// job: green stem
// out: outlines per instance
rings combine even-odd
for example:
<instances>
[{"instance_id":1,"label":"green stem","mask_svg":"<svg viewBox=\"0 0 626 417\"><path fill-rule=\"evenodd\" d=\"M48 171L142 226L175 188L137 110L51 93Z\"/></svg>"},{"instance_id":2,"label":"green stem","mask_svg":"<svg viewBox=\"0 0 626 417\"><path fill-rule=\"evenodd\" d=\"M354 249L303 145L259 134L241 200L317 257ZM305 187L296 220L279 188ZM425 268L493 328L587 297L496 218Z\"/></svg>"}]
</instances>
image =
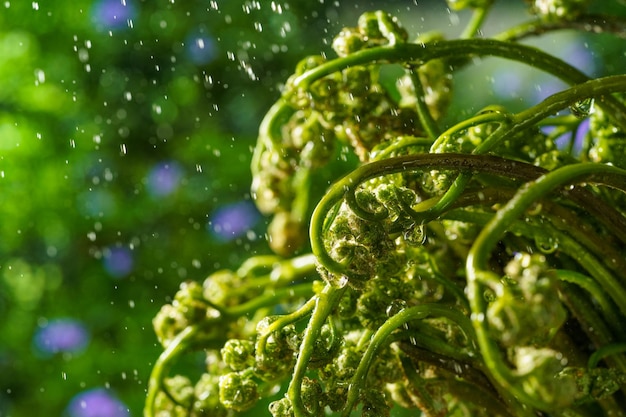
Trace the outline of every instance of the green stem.
<instances>
[{"instance_id":1,"label":"green stem","mask_svg":"<svg viewBox=\"0 0 626 417\"><path fill-rule=\"evenodd\" d=\"M294 417L307 417L309 414L303 404L301 395L302 385L302 381L305 375L310 358L312 354L316 339L318 338L323 325L336 306L347 287L338 288L330 285L327 285L317 297L312 298L315 304L314 309L306 329L305 330L290 384L287 390L287 395L291 402L294 412Z\"/></svg>"},{"instance_id":2,"label":"green stem","mask_svg":"<svg viewBox=\"0 0 626 417\"><path fill-rule=\"evenodd\" d=\"M398 43L392 46L385 46L363 49L347 56L329 61L306 72L296 78L293 83L294 88L306 89L316 80L325 76L349 67L377 62L398 63L410 62L421 65L433 59L465 57L470 56L496 56L524 63L545 71L571 84L581 83L589 79L586 75L567 63L551 55L530 46L488 39L463 39L459 40L434 41L423 44L403 43Z\"/></svg>"},{"instance_id":3,"label":"green stem","mask_svg":"<svg viewBox=\"0 0 626 417\"><path fill-rule=\"evenodd\" d=\"M310 226L310 236L312 250L319 262L330 272L339 275L346 275L347 268L330 256L325 247L325 233L332 218L328 218L328 213L332 213L337 204L348 195L353 195L359 185L368 180L379 176L397 173L433 169L433 168L455 170L461 172L481 172L504 176L513 176L527 180L534 179L546 171L533 165L517 161L513 161L489 155L478 155L445 153L443 154L424 154L408 155L374 161L360 166L336 182L323 197L313 211ZM422 213L415 213L418 218Z\"/></svg>"},{"instance_id":4,"label":"green stem","mask_svg":"<svg viewBox=\"0 0 626 417\"><path fill-rule=\"evenodd\" d=\"M482 283L491 282L498 279L493 272L488 271L487 261L489 254L495 247L501 235L505 232L508 225L516 219L535 201L542 198L555 188L568 184L586 177L599 176L614 176L619 177L610 179L611 185L621 188L620 181L626 180L626 172L613 166L581 163L562 167L546 174L535 181L525 184L519 191L503 208L498 211L492 220L482 229L471 248L466 262L467 284L468 296L472 311L472 322L476 331L478 342L486 364L494 377L505 389L509 389L529 404L539 409L549 409L550 406L524 392L514 381L515 377L505 363L499 352L499 348L494 340L490 336L487 323L484 316L485 306L485 301L482 290ZM626 297L623 297L624 291L620 284L610 280L605 286L606 291L614 296L618 305L626 305Z\"/></svg>"},{"instance_id":5,"label":"green stem","mask_svg":"<svg viewBox=\"0 0 626 417\"><path fill-rule=\"evenodd\" d=\"M554 94L550 96L538 104L522 111L511 116L511 123L508 128L497 131L481 144L477 146L473 153L479 154L488 152L500 143L503 139L511 137L530 127L535 125L544 119L574 104L579 101L589 98L604 98L604 104L608 103L606 97L613 93L626 90L626 75L619 75L615 76L609 76L586 81Z\"/></svg>"},{"instance_id":6,"label":"green stem","mask_svg":"<svg viewBox=\"0 0 626 417\"><path fill-rule=\"evenodd\" d=\"M626 352L626 343L623 342L619 343L614 343L603 346L599 348L589 357L588 366L591 369L595 368L600 361L606 357Z\"/></svg>"},{"instance_id":7,"label":"green stem","mask_svg":"<svg viewBox=\"0 0 626 417\"><path fill-rule=\"evenodd\" d=\"M596 348L600 349L604 346L608 346L616 342L614 338L605 322L599 315L593 303L584 294L578 286L563 282L561 290L563 296L563 300L579 323L581 328ZM612 355L605 358L609 365L626 373L626 361L623 355Z\"/></svg>"},{"instance_id":8,"label":"green stem","mask_svg":"<svg viewBox=\"0 0 626 417\"><path fill-rule=\"evenodd\" d=\"M163 381L173 362L189 345L200 329L196 324L185 328L172 339L165 350L161 354L155 363L151 373L148 385L147 395L144 410L144 417L156 417L155 403L157 395L163 386Z\"/></svg>"},{"instance_id":9,"label":"green stem","mask_svg":"<svg viewBox=\"0 0 626 417\"><path fill-rule=\"evenodd\" d=\"M600 34L601 33L611 33L622 38L626 38L626 22L618 16L610 15L601 15L585 14L578 17L574 20L561 19L557 21L548 21L535 19L518 25L492 37L503 41L517 41L532 36L538 36L550 32L558 30L574 30L584 32Z\"/></svg>"},{"instance_id":10,"label":"green stem","mask_svg":"<svg viewBox=\"0 0 626 417\"><path fill-rule=\"evenodd\" d=\"M302 306L297 310L289 314L281 316L271 323L259 337L257 341L257 351L264 352L267 340L272 333L288 325L296 322L307 316L314 308L316 303L316 297L312 297Z\"/></svg>"},{"instance_id":11,"label":"green stem","mask_svg":"<svg viewBox=\"0 0 626 417\"><path fill-rule=\"evenodd\" d=\"M429 138L409 136L401 136L397 138L390 144L382 149L372 151L370 155L370 161L380 160L388 158L395 154L397 152L410 147L424 148L428 148L432 146L433 140Z\"/></svg>"},{"instance_id":12,"label":"green stem","mask_svg":"<svg viewBox=\"0 0 626 417\"><path fill-rule=\"evenodd\" d=\"M419 320L429 316L438 316L448 318L459 326L468 340L474 341L474 332L468 318L459 312L456 308L452 308L436 304L425 304L408 308L401 311L387 320L375 333L372 337L370 343L365 351L349 386L346 403L340 416L345 417L349 416L358 399L360 391L364 388L367 374L375 356L381 348L388 344L388 339L392 332L412 320Z\"/></svg>"},{"instance_id":13,"label":"green stem","mask_svg":"<svg viewBox=\"0 0 626 417\"><path fill-rule=\"evenodd\" d=\"M511 114L507 112L486 109L475 116L460 122L451 127L438 137L431 147L431 152L441 153L445 152L445 143L453 139L454 136L472 127L489 123L497 123L501 126L511 124Z\"/></svg>"},{"instance_id":14,"label":"green stem","mask_svg":"<svg viewBox=\"0 0 626 417\"><path fill-rule=\"evenodd\" d=\"M490 121L500 121L501 124L496 131L474 149L473 154L484 154L492 150L504 140L509 139L540 122L549 116L581 100L591 97L600 97L605 94L609 94L626 89L626 76L620 75L591 80L575 86L550 96L540 103L519 113L512 115L495 112L477 116L451 128L433 144L433 149L447 139L449 135L474 125ZM448 208L459 196L471 178L471 174L462 173L455 180L443 197L431 208L427 212L423 213L424 221L429 221L437 217L440 213Z\"/></svg>"},{"instance_id":15,"label":"green stem","mask_svg":"<svg viewBox=\"0 0 626 417\"><path fill-rule=\"evenodd\" d=\"M426 94L421 80L419 76L419 69L413 69L408 70L415 91L416 101L416 109L421 126L426 132L428 136L431 140L435 140L440 135L440 129L430 111L426 102Z\"/></svg>"},{"instance_id":16,"label":"green stem","mask_svg":"<svg viewBox=\"0 0 626 417\"><path fill-rule=\"evenodd\" d=\"M283 302L291 298L305 297L309 297L313 295L312 283L305 283L292 286L275 289L270 293L262 295L242 304L232 307L224 309L223 314L227 317L240 317L254 312L261 308L275 305L279 302ZM289 314L287 317L291 317L290 320L294 319Z\"/></svg>"},{"instance_id":17,"label":"green stem","mask_svg":"<svg viewBox=\"0 0 626 417\"><path fill-rule=\"evenodd\" d=\"M468 24L460 36L461 39L470 39L479 34L480 29L486 18L491 7L482 7L474 9L473 13Z\"/></svg>"}]
</instances>

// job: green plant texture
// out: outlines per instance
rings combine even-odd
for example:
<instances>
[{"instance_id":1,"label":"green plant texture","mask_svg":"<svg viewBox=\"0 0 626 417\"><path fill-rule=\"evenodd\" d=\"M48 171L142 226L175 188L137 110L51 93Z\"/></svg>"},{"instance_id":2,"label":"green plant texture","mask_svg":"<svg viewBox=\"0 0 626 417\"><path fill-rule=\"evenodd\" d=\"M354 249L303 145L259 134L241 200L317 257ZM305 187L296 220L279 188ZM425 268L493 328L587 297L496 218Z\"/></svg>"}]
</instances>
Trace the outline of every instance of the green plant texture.
<instances>
[{"instance_id":1,"label":"green plant texture","mask_svg":"<svg viewBox=\"0 0 626 417\"><path fill-rule=\"evenodd\" d=\"M421 415L428 416L626 416L626 202L626 74L587 75L571 63L520 41L567 29L622 38L626 22L611 14L613 3L578 0L525 1L529 20L487 38L481 32L493 1L447 1L450 9L471 11L471 18L458 39L446 39L441 33L424 33L412 38L394 16L382 11L363 12L354 26L341 29L331 44L337 56L313 55L301 60L261 124L252 162L252 196L260 212L272 218L266 233L273 255L250 256L237 270L216 270L202 282L186 281L152 321L163 350L153 367L147 394L144 416L236 416L251 410L276 417ZM497 101L472 115L453 112L455 95L472 94L453 82L455 74L491 56L559 78L566 87L519 111ZM203 351L206 363L200 376L178 374L173 370L181 356ZM344 174L329 179L339 165Z\"/></svg>"}]
</instances>

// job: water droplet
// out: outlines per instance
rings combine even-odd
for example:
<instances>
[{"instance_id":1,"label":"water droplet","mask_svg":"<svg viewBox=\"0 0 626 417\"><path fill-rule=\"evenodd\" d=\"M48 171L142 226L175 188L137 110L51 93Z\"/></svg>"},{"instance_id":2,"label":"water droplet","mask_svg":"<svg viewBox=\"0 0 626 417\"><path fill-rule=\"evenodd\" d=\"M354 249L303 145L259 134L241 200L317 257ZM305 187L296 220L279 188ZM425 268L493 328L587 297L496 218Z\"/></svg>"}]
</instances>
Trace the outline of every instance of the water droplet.
<instances>
[{"instance_id":1,"label":"water droplet","mask_svg":"<svg viewBox=\"0 0 626 417\"><path fill-rule=\"evenodd\" d=\"M262 24L259 22L255 22L254 25L255 30L259 31L257 32L262 32L263 30Z\"/></svg>"},{"instance_id":2,"label":"water droplet","mask_svg":"<svg viewBox=\"0 0 626 417\"><path fill-rule=\"evenodd\" d=\"M552 236L546 235L539 235L535 237L535 243L537 247L542 253L546 254L550 254L554 252L558 249L559 244L557 239Z\"/></svg>"},{"instance_id":3,"label":"water droplet","mask_svg":"<svg viewBox=\"0 0 626 417\"><path fill-rule=\"evenodd\" d=\"M406 301L399 299L395 299L387 306L386 313L388 317L391 317L399 313L405 309L407 305Z\"/></svg>"},{"instance_id":4,"label":"water droplet","mask_svg":"<svg viewBox=\"0 0 626 417\"><path fill-rule=\"evenodd\" d=\"M403 237L407 244L414 246L419 246L424 244L426 237L425 230L423 225L416 225L414 224L404 231Z\"/></svg>"},{"instance_id":5,"label":"water droplet","mask_svg":"<svg viewBox=\"0 0 626 417\"><path fill-rule=\"evenodd\" d=\"M35 72L35 85L43 84L45 81L45 72L41 69L36 69Z\"/></svg>"},{"instance_id":6,"label":"water droplet","mask_svg":"<svg viewBox=\"0 0 626 417\"><path fill-rule=\"evenodd\" d=\"M470 318L472 321L476 321L480 323L484 322L485 317L484 313L480 312L482 313L472 313L470 317Z\"/></svg>"},{"instance_id":7,"label":"water droplet","mask_svg":"<svg viewBox=\"0 0 626 417\"><path fill-rule=\"evenodd\" d=\"M342 288L346 286L348 284L349 280L347 276L343 275L336 279L336 280L334 284L340 288Z\"/></svg>"},{"instance_id":8,"label":"water droplet","mask_svg":"<svg viewBox=\"0 0 626 417\"><path fill-rule=\"evenodd\" d=\"M84 63L88 61L89 59L89 53L87 49L83 48L82 48L78 50L78 57L80 62Z\"/></svg>"},{"instance_id":9,"label":"water droplet","mask_svg":"<svg viewBox=\"0 0 626 417\"><path fill-rule=\"evenodd\" d=\"M594 112L594 98L587 98L577 102L573 104L569 107L570 112L576 117L581 119L587 117Z\"/></svg>"},{"instance_id":10,"label":"water droplet","mask_svg":"<svg viewBox=\"0 0 626 417\"><path fill-rule=\"evenodd\" d=\"M39 3L37 2L32 2L32 6L33 10L39 10Z\"/></svg>"}]
</instances>

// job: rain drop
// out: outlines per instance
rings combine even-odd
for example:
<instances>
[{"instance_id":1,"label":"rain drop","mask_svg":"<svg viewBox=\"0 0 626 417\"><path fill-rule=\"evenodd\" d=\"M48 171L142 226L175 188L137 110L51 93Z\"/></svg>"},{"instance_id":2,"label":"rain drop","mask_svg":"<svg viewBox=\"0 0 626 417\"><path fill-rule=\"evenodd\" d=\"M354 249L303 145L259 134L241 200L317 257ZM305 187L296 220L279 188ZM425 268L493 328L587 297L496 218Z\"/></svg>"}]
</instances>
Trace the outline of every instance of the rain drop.
<instances>
[{"instance_id":1,"label":"rain drop","mask_svg":"<svg viewBox=\"0 0 626 417\"><path fill-rule=\"evenodd\" d=\"M278 14L282 14L283 12L283 10L282 5L275 3L277 2L272 1L271 4L271 10Z\"/></svg>"},{"instance_id":2,"label":"rain drop","mask_svg":"<svg viewBox=\"0 0 626 417\"><path fill-rule=\"evenodd\" d=\"M35 85L37 85L41 84L45 82L45 72L41 69L36 69L35 72L35 79L36 77Z\"/></svg>"},{"instance_id":3,"label":"rain drop","mask_svg":"<svg viewBox=\"0 0 626 417\"><path fill-rule=\"evenodd\" d=\"M347 276L343 275L341 275L341 276L334 280L333 284L338 287L341 288L343 288L348 284L349 280Z\"/></svg>"},{"instance_id":4,"label":"rain drop","mask_svg":"<svg viewBox=\"0 0 626 417\"><path fill-rule=\"evenodd\" d=\"M403 311L407 306L406 301L399 299L395 299L387 306L386 311L386 316L391 317Z\"/></svg>"}]
</instances>

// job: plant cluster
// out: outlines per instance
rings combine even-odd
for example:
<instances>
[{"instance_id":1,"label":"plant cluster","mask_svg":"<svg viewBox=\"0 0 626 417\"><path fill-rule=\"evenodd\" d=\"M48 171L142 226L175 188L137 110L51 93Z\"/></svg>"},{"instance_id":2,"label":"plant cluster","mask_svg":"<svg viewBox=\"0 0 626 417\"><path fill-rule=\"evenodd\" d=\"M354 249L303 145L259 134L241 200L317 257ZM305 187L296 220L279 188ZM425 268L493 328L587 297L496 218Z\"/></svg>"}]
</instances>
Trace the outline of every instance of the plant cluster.
<instances>
[{"instance_id":1,"label":"plant cluster","mask_svg":"<svg viewBox=\"0 0 626 417\"><path fill-rule=\"evenodd\" d=\"M591 13L585 0L528 1L532 20L486 40L477 35L493 1L448 1L449 7L474 10L461 39L447 40L437 33L411 39L395 18L382 11L363 13L356 26L342 29L332 43L337 57L314 56L303 59L263 121L253 159L253 195L261 212L273 216L267 235L276 256L253 256L236 271L216 271L202 283L184 282L172 303L164 306L153 322L164 351L153 369L145 416L234 416L269 398L269 412L273 417L341 415L388 416L393 408L418 409L426 416L573 416L626 415L626 282L624 194L626 190L626 107L620 94L626 90L626 75L616 75L592 79L561 59L517 42L526 37L566 28L611 33L625 26L615 18ZM497 104L444 128L454 72L487 55L524 63L561 79L571 86L516 114ZM198 381L167 374L172 362L188 349L205 349L207 370ZM316 199L316 173L349 151L357 165Z\"/></svg>"}]
</instances>

